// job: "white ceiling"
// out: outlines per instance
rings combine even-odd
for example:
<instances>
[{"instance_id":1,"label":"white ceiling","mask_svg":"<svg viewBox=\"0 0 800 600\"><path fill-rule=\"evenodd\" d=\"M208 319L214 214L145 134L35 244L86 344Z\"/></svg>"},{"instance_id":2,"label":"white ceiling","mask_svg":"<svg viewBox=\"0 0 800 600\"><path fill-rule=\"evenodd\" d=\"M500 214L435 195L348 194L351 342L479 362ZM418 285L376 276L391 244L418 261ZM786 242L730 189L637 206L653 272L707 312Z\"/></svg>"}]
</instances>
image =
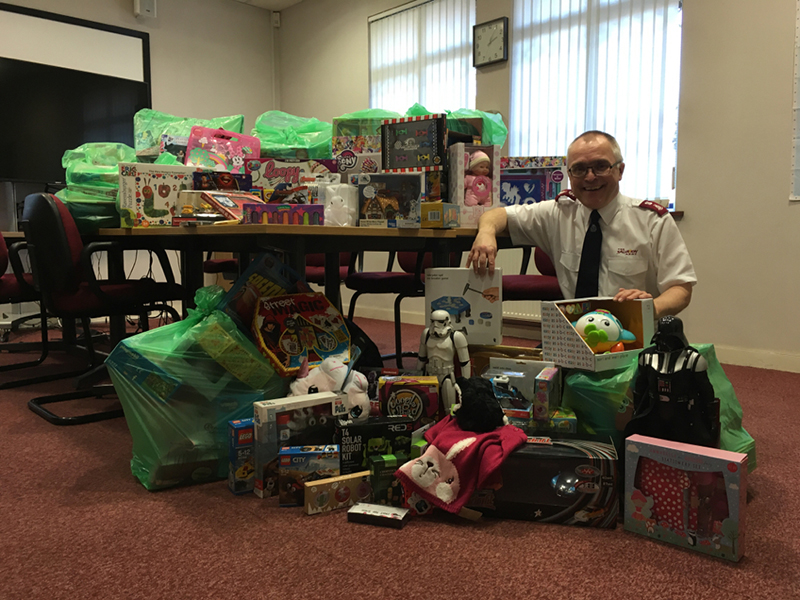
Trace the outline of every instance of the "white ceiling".
<instances>
[{"instance_id":1,"label":"white ceiling","mask_svg":"<svg viewBox=\"0 0 800 600\"><path fill-rule=\"evenodd\" d=\"M237 0L240 2L272 11L279 11L301 2L303 0Z\"/></svg>"}]
</instances>

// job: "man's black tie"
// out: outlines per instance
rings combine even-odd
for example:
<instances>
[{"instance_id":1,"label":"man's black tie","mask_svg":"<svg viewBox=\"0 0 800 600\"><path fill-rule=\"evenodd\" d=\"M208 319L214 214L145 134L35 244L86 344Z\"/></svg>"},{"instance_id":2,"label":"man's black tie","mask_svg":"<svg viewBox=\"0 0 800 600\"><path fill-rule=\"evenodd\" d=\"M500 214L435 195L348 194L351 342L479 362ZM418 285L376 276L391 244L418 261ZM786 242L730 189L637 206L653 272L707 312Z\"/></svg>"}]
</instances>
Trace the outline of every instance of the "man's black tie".
<instances>
[{"instance_id":1,"label":"man's black tie","mask_svg":"<svg viewBox=\"0 0 800 600\"><path fill-rule=\"evenodd\" d=\"M602 236L600 225L600 215L597 210L593 210L590 217L589 227L586 232L583 245L575 294L575 298L593 297L598 295L598 285Z\"/></svg>"}]
</instances>

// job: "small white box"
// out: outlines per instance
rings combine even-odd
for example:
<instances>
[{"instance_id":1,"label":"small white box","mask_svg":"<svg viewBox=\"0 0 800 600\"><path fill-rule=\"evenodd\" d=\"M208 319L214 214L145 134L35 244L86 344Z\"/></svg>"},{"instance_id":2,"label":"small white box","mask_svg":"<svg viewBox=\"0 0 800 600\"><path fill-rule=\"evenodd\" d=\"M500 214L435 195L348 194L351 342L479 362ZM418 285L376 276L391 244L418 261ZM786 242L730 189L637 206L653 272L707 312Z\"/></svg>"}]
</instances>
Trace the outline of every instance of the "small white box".
<instances>
[{"instance_id":1,"label":"small white box","mask_svg":"<svg viewBox=\"0 0 800 600\"><path fill-rule=\"evenodd\" d=\"M654 311L652 299L636 300L621 302L614 302L611 296L552 302L542 302L542 342L543 358L559 366L590 371L604 371L628 365L643 348L650 345L654 332ZM600 309L608 310L621 322L624 328L634 334L636 341L625 345L626 350L614 353L596 354L578 333L573 325L583 314Z\"/></svg>"},{"instance_id":2,"label":"small white box","mask_svg":"<svg viewBox=\"0 0 800 600\"><path fill-rule=\"evenodd\" d=\"M453 329L464 333L470 344L497 345L502 343L502 269L496 269L494 275L477 276L470 268L430 268L425 271L426 324L429 324L431 313L435 310L445 310L449 313Z\"/></svg>"}]
</instances>

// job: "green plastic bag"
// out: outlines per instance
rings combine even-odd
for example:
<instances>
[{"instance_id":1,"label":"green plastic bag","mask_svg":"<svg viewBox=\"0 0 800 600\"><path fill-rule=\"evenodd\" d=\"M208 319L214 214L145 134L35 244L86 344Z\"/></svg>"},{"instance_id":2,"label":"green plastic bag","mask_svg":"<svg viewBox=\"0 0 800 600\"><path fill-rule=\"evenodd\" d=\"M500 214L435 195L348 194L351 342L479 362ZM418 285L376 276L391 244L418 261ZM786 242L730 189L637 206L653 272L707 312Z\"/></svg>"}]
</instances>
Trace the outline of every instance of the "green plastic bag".
<instances>
[{"instance_id":1,"label":"green plastic bag","mask_svg":"<svg viewBox=\"0 0 800 600\"><path fill-rule=\"evenodd\" d=\"M226 478L228 473L228 421L253 417L253 402L286 396L289 378L279 378L268 361L242 333L225 313L214 309L225 293L219 286L210 286L197 291L195 300L199 309L190 311L189 318L122 340L107 358L106 364L123 408L133 442L132 472L146 488L151 490Z\"/></svg>"},{"instance_id":2,"label":"green plastic bag","mask_svg":"<svg viewBox=\"0 0 800 600\"><path fill-rule=\"evenodd\" d=\"M125 144L109 142L99 142L97 143L86 143L73 150L67 150L62 157L62 165L66 171L66 181L68 186L78 185L98 189L118 189L119 183L118 163L123 162L136 162L135 150Z\"/></svg>"},{"instance_id":3,"label":"green plastic bag","mask_svg":"<svg viewBox=\"0 0 800 600\"><path fill-rule=\"evenodd\" d=\"M135 152L138 157L148 159L154 159L160 154L161 140L163 134L181 137L189 137L192 127L196 125L212 128L220 128L238 133L243 133L244 121L244 115L236 115L204 119L181 117L147 108L139 111L135 114L133 119Z\"/></svg>"},{"instance_id":4,"label":"green plastic bag","mask_svg":"<svg viewBox=\"0 0 800 600\"><path fill-rule=\"evenodd\" d=\"M56 196L64 202L75 222L79 232L83 234L94 234L101 228L120 228L120 216L117 208L116 201L100 201L91 196L86 196L80 193L71 192L68 188L56 192Z\"/></svg>"},{"instance_id":5,"label":"green plastic bag","mask_svg":"<svg viewBox=\"0 0 800 600\"><path fill-rule=\"evenodd\" d=\"M251 135L258 137L261 142L261 156L282 159L332 159L332 124L320 121L315 118L308 118L300 117L279 111L268 111L257 118Z\"/></svg>"},{"instance_id":6,"label":"green plastic bag","mask_svg":"<svg viewBox=\"0 0 800 600\"><path fill-rule=\"evenodd\" d=\"M623 452L623 430L633 413L633 385L639 367L635 356L628 366L617 370L600 372L572 371L565 377L562 404L576 413L579 430L590 434L612 437L618 452ZM742 409L731 384L717 358L713 344L693 345L708 362L708 374L716 395L720 400L720 420L721 424L720 449L748 454L748 470L755 470L757 462L755 441L742 426Z\"/></svg>"},{"instance_id":7,"label":"green plastic bag","mask_svg":"<svg viewBox=\"0 0 800 600\"><path fill-rule=\"evenodd\" d=\"M479 130L469 121L481 119L481 143L485 145L504 145L508 135L508 130L500 114L486 112L474 109L461 108L455 111L444 111L447 115L447 126L449 130L476 136ZM406 112L406 116L421 116L431 113L419 103L415 103Z\"/></svg>"}]
</instances>

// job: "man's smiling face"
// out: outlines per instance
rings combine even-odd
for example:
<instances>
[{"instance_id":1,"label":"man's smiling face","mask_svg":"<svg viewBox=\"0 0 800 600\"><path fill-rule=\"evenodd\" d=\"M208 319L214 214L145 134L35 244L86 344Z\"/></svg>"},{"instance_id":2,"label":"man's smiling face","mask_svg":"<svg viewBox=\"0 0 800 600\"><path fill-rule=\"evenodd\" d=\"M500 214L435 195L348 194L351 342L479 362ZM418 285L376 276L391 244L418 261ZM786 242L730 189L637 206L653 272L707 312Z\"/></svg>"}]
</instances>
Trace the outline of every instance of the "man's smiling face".
<instances>
[{"instance_id":1,"label":"man's smiling face","mask_svg":"<svg viewBox=\"0 0 800 600\"><path fill-rule=\"evenodd\" d=\"M601 176L597 176L593 169L589 169L584 177L575 177L570 173L571 189L580 202L591 209L600 209L610 203L619 193L619 185L625 166L623 162L611 168L609 172ZM584 137L577 140L568 148L567 163L571 170L576 167L613 166L619 160L614 154L611 144L605 137L597 135Z\"/></svg>"}]
</instances>

